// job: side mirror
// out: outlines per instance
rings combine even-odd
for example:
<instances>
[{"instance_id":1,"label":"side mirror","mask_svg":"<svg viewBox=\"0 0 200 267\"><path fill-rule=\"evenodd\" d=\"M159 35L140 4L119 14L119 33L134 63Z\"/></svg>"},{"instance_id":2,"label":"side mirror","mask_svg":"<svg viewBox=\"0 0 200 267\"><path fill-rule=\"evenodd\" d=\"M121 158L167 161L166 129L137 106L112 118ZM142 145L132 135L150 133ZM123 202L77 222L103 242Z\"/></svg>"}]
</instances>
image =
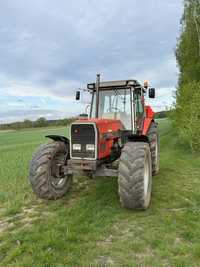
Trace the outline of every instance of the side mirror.
<instances>
[{"instance_id":1,"label":"side mirror","mask_svg":"<svg viewBox=\"0 0 200 267\"><path fill-rule=\"evenodd\" d=\"M149 98L155 98L155 88L149 88Z\"/></svg>"},{"instance_id":2,"label":"side mirror","mask_svg":"<svg viewBox=\"0 0 200 267\"><path fill-rule=\"evenodd\" d=\"M80 91L76 91L76 99L77 101L80 100Z\"/></svg>"}]
</instances>

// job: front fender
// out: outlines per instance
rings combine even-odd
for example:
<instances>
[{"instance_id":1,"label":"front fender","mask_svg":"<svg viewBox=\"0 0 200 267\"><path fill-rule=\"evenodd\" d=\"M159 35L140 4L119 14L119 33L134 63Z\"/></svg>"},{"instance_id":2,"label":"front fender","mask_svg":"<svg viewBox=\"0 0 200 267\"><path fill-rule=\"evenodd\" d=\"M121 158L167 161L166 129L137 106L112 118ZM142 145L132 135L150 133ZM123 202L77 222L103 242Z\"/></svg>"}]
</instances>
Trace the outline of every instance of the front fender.
<instances>
[{"instance_id":1,"label":"front fender","mask_svg":"<svg viewBox=\"0 0 200 267\"><path fill-rule=\"evenodd\" d=\"M65 142L63 143L69 144L70 143L68 138L64 137L66 136L54 135L48 135L44 137L54 140L55 141Z\"/></svg>"}]
</instances>

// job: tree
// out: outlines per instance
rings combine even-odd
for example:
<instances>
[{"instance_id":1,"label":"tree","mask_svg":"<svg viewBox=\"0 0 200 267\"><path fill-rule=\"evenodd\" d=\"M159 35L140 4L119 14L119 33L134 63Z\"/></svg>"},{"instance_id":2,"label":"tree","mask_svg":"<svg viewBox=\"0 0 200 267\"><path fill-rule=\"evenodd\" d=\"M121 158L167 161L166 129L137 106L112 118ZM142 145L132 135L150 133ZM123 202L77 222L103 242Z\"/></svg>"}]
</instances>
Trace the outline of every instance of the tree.
<instances>
[{"instance_id":1,"label":"tree","mask_svg":"<svg viewBox=\"0 0 200 267\"><path fill-rule=\"evenodd\" d=\"M176 52L176 56L180 71L179 81L179 85L181 88L181 85L191 81L200 81L200 24L200 2L197 0L185 0L185 6L184 13L181 22L181 35L178 41Z\"/></svg>"},{"instance_id":2,"label":"tree","mask_svg":"<svg viewBox=\"0 0 200 267\"><path fill-rule=\"evenodd\" d=\"M24 128L31 128L33 125L32 121L27 119L25 120L24 120L23 124Z\"/></svg>"},{"instance_id":3,"label":"tree","mask_svg":"<svg viewBox=\"0 0 200 267\"><path fill-rule=\"evenodd\" d=\"M41 117L34 122L34 127L44 127L48 125L48 121L43 117Z\"/></svg>"},{"instance_id":4,"label":"tree","mask_svg":"<svg viewBox=\"0 0 200 267\"><path fill-rule=\"evenodd\" d=\"M200 150L200 105L199 107L200 99L200 0L185 0L184 13L181 22L181 35L178 41L176 52L176 57L180 72L179 75L179 80L176 97L176 108L174 112L173 118L181 140L183 140L188 143L193 150Z\"/></svg>"}]
</instances>

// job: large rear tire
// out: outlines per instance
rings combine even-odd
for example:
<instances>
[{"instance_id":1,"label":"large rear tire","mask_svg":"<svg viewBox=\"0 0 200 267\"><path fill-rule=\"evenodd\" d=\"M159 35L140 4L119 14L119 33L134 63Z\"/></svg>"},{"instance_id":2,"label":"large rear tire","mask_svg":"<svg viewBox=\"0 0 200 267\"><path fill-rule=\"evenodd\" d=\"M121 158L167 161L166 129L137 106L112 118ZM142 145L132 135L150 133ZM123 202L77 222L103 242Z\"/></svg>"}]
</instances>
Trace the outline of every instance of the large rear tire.
<instances>
[{"instance_id":1,"label":"large rear tire","mask_svg":"<svg viewBox=\"0 0 200 267\"><path fill-rule=\"evenodd\" d=\"M123 148L120 160L119 166L119 170L118 181L120 201L123 207L130 209L140 209L144 210L148 208L150 204L151 197L152 179L152 172L151 155L150 148L148 143L140 142L129 142Z\"/></svg>"},{"instance_id":2,"label":"large rear tire","mask_svg":"<svg viewBox=\"0 0 200 267\"><path fill-rule=\"evenodd\" d=\"M159 171L159 142L158 127L157 123L153 122L152 123L150 127L148 132L148 136L149 140L151 153L152 163L152 175L156 175Z\"/></svg>"},{"instance_id":3,"label":"large rear tire","mask_svg":"<svg viewBox=\"0 0 200 267\"><path fill-rule=\"evenodd\" d=\"M66 165L69 157L69 145L62 142L54 142L49 144L41 145L34 154L32 159L30 163L29 176L29 180L31 184L33 190L38 197L45 199L57 199L63 197L70 187L72 180L72 176L70 175L65 176L64 174L59 172L61 166Z\"/></svg>"}]
</instances>

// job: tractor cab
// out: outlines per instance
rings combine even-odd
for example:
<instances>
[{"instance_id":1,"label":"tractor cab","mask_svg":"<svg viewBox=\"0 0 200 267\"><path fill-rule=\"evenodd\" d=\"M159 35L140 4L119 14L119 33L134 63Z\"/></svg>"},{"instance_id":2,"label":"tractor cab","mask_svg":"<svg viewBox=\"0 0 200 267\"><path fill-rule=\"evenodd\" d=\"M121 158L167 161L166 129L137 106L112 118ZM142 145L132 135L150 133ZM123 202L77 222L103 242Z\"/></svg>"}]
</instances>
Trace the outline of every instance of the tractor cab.
<instances>
[{"instance_id":1,"label":"tractor cab","mask_svg":"<svg viewBox=\"0 0 200 267\"><path fill-rule=\"evenodd\" d=\"M96 83L91 83L87 85L87 89L89 90L92 95L91 105L90 112L88 116L91 119L97 118L99 119L120 120L124 129L131 132L136 133L138 129L142 129L143 125L143 121L146 115L146 109L144 99L146 93L148 88L148 84L149 83L145 82L143 87L137 80L126 80L116 81L100 82L100 78L98 75ZM155 88L149 88L149 97L154 99L155 95ZM78 95L78 99L80 99L80 91L78 91L76 95Z\"/></svg>"},{"instance_id":2,"label":"tractor cab","mask_svg":"<svg viewBox=\"0 0 200 267\"><path fill-rule=\"evenodd\" d=\"M130 88L113 87L107 86L109 87L100 87L99 89L99 93L98 114L98 118L105 119L109 119L120 120L122 123L125 129L129 130L133 130L133 119L134 115L132 111L132 104L133 102ZM95 89L92 93L93 94L92 99L90 118L96 118L97 94Z\"/></svg>"}]
</instances>

